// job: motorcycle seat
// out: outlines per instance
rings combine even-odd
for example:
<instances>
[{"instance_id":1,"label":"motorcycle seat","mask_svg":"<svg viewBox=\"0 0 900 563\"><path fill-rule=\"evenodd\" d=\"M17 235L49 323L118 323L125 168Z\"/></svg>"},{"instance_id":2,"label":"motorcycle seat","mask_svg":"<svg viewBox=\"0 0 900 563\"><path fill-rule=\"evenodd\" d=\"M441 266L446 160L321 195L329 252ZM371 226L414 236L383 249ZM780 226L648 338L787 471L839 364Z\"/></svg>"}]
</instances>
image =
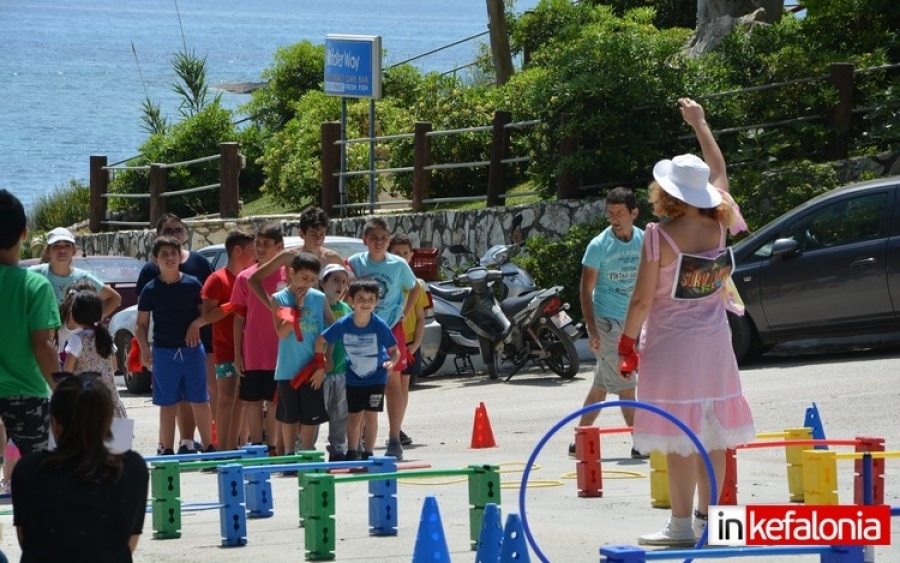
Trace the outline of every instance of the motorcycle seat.
<instances>
[{"instance_id":1,"label":"motorcycle seat","mask_svg":"<svg viewBox=\"0 0 900 563\"><path fill-rule=\"evenodd\" d=\"M525 309L534 298L536 296L534 292L531 292L525 295L513 298L508 298L501 302L501 310L509 317L511 317L517 313Z\"/></svg>"},{"instance_id":2,"label":"motorcycle seat","mask_svg":"<svg viewBox=\"0 0 900 563\"><path fill-rule=\"evenodd\" d=\"M429 288L432 294L432 295L451 302L463 302L470 290L468 288L452 287L448 287L430 283Z\"/></svg>"}]
</instances>

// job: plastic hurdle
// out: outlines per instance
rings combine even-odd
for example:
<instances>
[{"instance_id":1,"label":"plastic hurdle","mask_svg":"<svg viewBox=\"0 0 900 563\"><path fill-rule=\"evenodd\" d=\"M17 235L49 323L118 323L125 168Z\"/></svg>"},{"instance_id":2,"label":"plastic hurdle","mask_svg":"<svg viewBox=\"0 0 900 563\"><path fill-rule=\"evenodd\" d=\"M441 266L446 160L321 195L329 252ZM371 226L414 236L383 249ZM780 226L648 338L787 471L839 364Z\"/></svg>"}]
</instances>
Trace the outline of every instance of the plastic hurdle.
<instances>
[{"instance_id":1,"label":"plastic hurdle","mask_svg":"<svg viewBox=\"0 0 900 563\"><path fill-rule=\"evenodd\" d=\"M303 520L306 560L334 560L335 538L335 484L369 481L369 534L377 536L397 535L397 479L457 476L468 476L470 508L470 534L473 550L479 534L484 509L488 503L499 503L500 493L499 466L485 465L472 465L467 468L446 470L432 469L399 471L394 457L373 456L368 461L299 463L266 465L232 464L220 466L219 475L221 545L227 547L247 545L246 513L247 503L242 484L248 476L284 471L298 471L299 507ZM336 475L325 470L366 467L369 472Z\"/></svg>"},{"instance_id":2,"label":"plastic hurdle","mask_svg":"<svg viewBox=\"0 0 900 563\"><path fill-rule=\"evenodd\" d=\"M601 428L593 426L579 426L575 428L576 464L576 472L578 492L579 497L602 497L602 470L600 465L601 457L601 434L630 433L633 429L629 426L623 427Z\"/></svg>"},{"instance_id":3,"label":"plastic hurdle","mask_svg":"<svg viewBox=\"0 0 900 563\"><path fill-rule=\"evenodd\" d=\"M152 461L150 473L152 522L154 539L176 539L181 537L181 516L182 508L180 475L182 471L197 470L210 467L222 467L224 463L244 465L251 464L255 465L312 461L322 461L324 453L315 451L301 452L290 456L268 457L266 446L251 446L244 450L227 451L204 454L190 454L171 456L156 456L148 459ZM246 503L252 517L266 517L272 514L271 483L266 479L248 484L250 500Z\"/></svg>"},{"instance_id":4,"label":"plastic hurdle","mask_svg":"<svg viewBox=\"0 0 900 563\"><path fill-rule=\"evenodd\" d=\"M860 451L841 453L831 450L805 450L804 454L804 499L807 504L832 505L838 504L837 460L853 459L857 473L854 477L854 504L884 504L884 458L900 458L900 451ZM863 473L863 461L867 456L871 461L871 475L865 479ZM871 496L872 502L866 503L866 495Z\"/></svg>"}]
</instances>

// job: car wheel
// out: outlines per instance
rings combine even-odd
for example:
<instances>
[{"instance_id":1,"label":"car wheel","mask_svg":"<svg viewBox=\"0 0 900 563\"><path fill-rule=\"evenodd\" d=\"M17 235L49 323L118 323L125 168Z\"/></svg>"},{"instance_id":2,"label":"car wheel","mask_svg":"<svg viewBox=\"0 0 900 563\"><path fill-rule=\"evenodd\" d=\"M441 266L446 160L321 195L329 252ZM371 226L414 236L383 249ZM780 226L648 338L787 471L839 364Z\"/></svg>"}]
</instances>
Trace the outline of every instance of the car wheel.
<instances>
[{"instance_id":1,"label":"car wheel","mask_svg":"<svg viewBox=\"0 0 900 563\"><path fill-rule=\"evenodd\" d=\"M116 334L117 358L119 365L119 370L123 375L127 390L132 394L144 394L151 391L152 373L144 367L140 372L133 372L129 370L127 360L131 349L132 335L123 329Z\"/></svg>"},{"instance_id":2,"label":"car wheel","mask_svg":"<svg viewBox=\"0 0 900 563\"><path fill-rule=\"evenodd\" d=\"M749 358L752 350L754 337L753 332L753 328L750 319L745 315L739 316L729 312L728 317L729 325L731 330L732 346L736 359L739 363Z\"/></svg>"}]
</instances>

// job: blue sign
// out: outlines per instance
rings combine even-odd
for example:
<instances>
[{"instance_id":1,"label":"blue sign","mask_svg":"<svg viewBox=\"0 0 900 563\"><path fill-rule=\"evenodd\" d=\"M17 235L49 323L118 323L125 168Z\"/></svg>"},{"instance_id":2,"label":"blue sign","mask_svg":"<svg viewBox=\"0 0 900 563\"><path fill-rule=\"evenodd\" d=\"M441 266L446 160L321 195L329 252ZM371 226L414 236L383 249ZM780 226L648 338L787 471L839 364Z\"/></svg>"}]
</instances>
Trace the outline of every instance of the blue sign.
<instances>
[{"instance_id":1,"label":"blue sign","mask_svg":"<svg viewBox=\"0 0 900 563\"><path fill-rule=\"evenodd\" d=\"M324 92L329 95L348 97L380 99L382 79L382 59L381 36L328 35L325 40Z\"/></svg>"}]
</instances>

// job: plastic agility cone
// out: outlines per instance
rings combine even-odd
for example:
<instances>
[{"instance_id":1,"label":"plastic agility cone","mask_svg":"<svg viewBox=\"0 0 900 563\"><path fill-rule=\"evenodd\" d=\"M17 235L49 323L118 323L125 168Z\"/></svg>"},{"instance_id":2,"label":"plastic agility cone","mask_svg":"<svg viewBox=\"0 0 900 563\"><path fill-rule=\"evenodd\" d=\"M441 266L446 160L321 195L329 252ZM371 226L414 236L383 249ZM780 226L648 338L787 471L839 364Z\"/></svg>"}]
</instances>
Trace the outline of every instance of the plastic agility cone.
<instances>
[{"instance_id":1,"label":"plastic agility cone","mask_svg":"<svg viewBox=\"0 0 900 563\"><path fill-rule=\"evenodd\" d=\"M504 531L500 562L515 562L530 563L530 558L528 548L521 520L518 514L508 514Z\"/></svg>"},{"instance_id":2,"label":"plastic agility cone","mask_svg":"<svg viewBox=\"0 0 900 563\"><path fill-rule=\"evenodd\" d=\"M497 445L495 441L485 405L482 401L475 411L472 438L470 448L473 449L496 447Z\"/></svg>"},{"instance_id":3,"label":"plastic agility cone","mask_svg":"<svg viewBox=\"0 0 900 563\"><path fill-rule=\"evenodd\" d=\"M808 407L805 412L805 417L803 426L811 429L812 438L817 439L826 439L823 423L820 416L815 402L813 402L811 407ZM827 445L816 445L814 449L828 449Z\"/></svg>"},{"instance_id":4,"label":"plastic agility cone","mask_svg":"<svg viewBox=\"0 0 900 563\"><path fill-rule=\"evenodd\" d=\"M436 497L432 496L425 497L415 544L412 563L450 563L450 556L440 516Z\"/></svg>"},{"instance_id":5,"label":"plastic agility cone","mask_svg":"<svg viewBox=\"0 0 900 563\"><path fill-rule=\"evenodd\" d=\"M482 519L482 523L477 546L478 545L475 559L475 563L499 563L503 539L503 529L501 525L501 520L499 507L494 503L487 503L485 507Z\"/></svg>"}]
</instances>

